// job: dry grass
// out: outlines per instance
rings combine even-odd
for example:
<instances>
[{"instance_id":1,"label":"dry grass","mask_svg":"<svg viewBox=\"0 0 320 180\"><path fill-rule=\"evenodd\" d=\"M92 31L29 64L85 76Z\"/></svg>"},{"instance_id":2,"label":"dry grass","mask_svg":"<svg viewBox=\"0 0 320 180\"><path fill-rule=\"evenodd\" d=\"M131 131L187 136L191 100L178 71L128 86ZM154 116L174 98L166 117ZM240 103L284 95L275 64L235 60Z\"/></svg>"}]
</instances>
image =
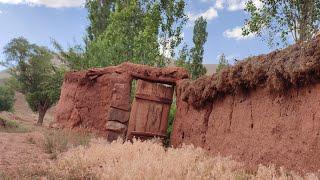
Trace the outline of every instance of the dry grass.
<instances>
[{"instance_id":1,"label":"dry grass","mask_svg":"<svg viewBox=\"0 0 320 180\"><path fill-rule=\"evenodd\" d=\"M70 148L80 146L87 146L89 143L92 136L92 135L86 132L77 132L70 130L52 130L50 131L46 131L44 134L44 142L43 146L45 150L46 153L52 154L52 158L55 159L57 155L68 150ZM29 141L31 144L33 141L31 138Z\"/></svg>"},{"instance_id":2,"label":"dry grass","mask_svg":"<svg viewBox=\"0 0 320 180\"><path fill-rule=\"evenodd\" d=\"M275 51L269 54L252 57L242 61L240 61L233 66L228 67L210 77L208 76L204 76L194 81L186 80L180 84L178 91L181 93L183 100L187 101L197 107L201 107L205 102L213 100L218 97L227 94L232 94L241 91L247 91L261 86L270 88L268 89L273 92L281 93L287 89L293 87L299 88L300 87L319 82L320 78L320 36L307 43L296 44L280 51Z\"/></svg>"},{"instance_id":3,"label":"dry grass","mask_svg":"<svg viewBox=\"0 0 320 180\"><path fill-rule=\"evenodd\" d=\"M313 174L308 174L304 176L300 176L293 172L289 172L282 169L277 169L273 167L267 167L261 166L256 173L250 174L241 169L241 164L234 161L229 158L217 157L211 157L202 149L191 146L184 146L178 149L169 148L167 149L156 143L151 141L145 142L135 141L132 143L119 141L109 144L102 140L91 143L88 147L81 146L71 149L59 156L56 162L50 165L44 165L31 168L29 173L26 174L30 177L45 177L49 179L140 179L182 179L234 179L238 180L253 179L284 179L317 179L317 176Z\"/></svg>"},{"instance_id":4,"label":"dry grass","mask_svg":"<svg viewBox=\"0 0 320 180\"><path fill-rule=\"evenodd\" d=\"M10 179L8 175L6 175L6 173L1 171L0 169L0 180L9 180Z\"/></svg>"},{"instance_id":5,"label":"dry grass","mask_svg":"<svg viewBox=\"0 0 320 180\"><path fill-rule=\"evenodd\" d=\"M31 130L31 129L20 123L16 121L10 120L5 119L0 117L1 124L0 127L0 132L15 133L23 133L30 132Z\"/></svg>"}]
</instances>

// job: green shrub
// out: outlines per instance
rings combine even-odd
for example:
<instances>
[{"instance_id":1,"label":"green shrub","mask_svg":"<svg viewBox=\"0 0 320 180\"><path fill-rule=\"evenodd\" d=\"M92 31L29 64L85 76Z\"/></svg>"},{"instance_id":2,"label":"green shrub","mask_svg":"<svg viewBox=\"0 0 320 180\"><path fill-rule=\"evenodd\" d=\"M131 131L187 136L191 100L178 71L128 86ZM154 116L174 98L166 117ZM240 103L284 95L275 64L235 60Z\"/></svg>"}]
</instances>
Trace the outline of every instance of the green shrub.
<instances>
[{"instance_id":1,"label":"green shrub","mask_svg":"<svg viewBox=\"0 0 320 180\"><path fill-rule=\"evenodd\" d=\"M167 135L165 140L164 143L166 147L170 146L170 139L173 128L173 124L176 112L176 104L175 100L174 100L171 106L169 114L168 122Z\"/></svg>"},{"instance_id":2,"label":"green shrub","mask_svg":"<svg viewBox=\"0 0 320 180\"><path fill-rule=\"evenodd\" d=\"M0 122L2 126L0 126L0 132L15 133L24 133L32 131L30 130L32 129L28 128L21 124L15 121L11 120L7 120L0 117Z\"/></svg>"},{"instance_id":3,"label":"green shrub","mask_svg":"<svg viewBox=\"0 0 320 180\"><path fill-rule=\"evenodd\" d=\"M14 95L15 95L13 90L10 88L6 86L0 86L0 111L8 111L12 110L14 102Z\"/></svg>"}]
</instances>

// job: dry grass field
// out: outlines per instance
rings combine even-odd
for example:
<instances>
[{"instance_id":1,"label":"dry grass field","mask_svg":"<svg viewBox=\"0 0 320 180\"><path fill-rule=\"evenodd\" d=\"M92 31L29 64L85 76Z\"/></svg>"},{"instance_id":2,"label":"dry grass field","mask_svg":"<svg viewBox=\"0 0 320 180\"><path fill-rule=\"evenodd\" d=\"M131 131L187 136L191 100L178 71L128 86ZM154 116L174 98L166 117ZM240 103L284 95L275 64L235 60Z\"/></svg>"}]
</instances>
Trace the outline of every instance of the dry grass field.
<instances>
[{"instance_id":1,"label":"dry grass field","mask_svg":"<svg viewBox=\"0 0 320 180\"><path fill-rule=\"evenodd\" d=\"M172 148L163 148L156 140L144 142L139 141L129 142L123 142L119 140L110 144L103 139L99 138L95 138L88 134L76 132L59 130L46 130L37 128L25 133L11 133L1 132L0 160L0 179L138 179L231 179L239 180L252 179L308 179L312 180L318 178L316 174L306 174L302 175L279 168L260 166L256 172L243 171L241 163L233 161L231 158L221 157L210 157L204 150L190 146L185 146L176 149Z\"/></svg>"}]
</instances>

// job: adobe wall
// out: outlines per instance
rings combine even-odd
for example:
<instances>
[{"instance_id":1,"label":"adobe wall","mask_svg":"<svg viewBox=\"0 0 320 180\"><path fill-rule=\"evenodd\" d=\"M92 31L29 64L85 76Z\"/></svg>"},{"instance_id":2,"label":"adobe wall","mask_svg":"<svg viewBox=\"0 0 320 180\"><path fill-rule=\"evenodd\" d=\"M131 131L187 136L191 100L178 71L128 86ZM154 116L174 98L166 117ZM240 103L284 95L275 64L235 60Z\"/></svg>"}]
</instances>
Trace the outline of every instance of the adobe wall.
<instances>
[{"instance_id":1,"label":"adobe wall","mask_svg":"<svg viewBox=\"0 0 320 180\"><path fill-rule=\"evenodd\" d=\"M226 156L232 156L236 159L246 163L248 168L256 168L258 164L283 166L287 168L299 171L317 171L320 167L320 36L308 43L297 44L283 50L264 55L249 58L225 69L212 76L204 76L194 81L188 79L188 74L184 68L156 68L147 66L124 63L118 66L68 73L65 78L62 88L61 95L56 111L56 120L59 126L66 128L86 128L101 134L112 140L120 136L124 136L128 125L130 110L130 98L131 82L134 78L155 82L176 85L176 93L177 109L171 137L171 144L176 147L184 144L193 144L204 148L213 154L220 154Z\"/></svg>"},{"instance_id":2,"label":"adobe wall","mask_svg":"<svg viewBox=\"0 0 320 180\"><path fill-rule=\"evenodd\" d=\"M248 94L229 95L206 105L202 109L197 109L180 99L180 94L178 93L177 107L178 107L171 138L171 144L176 147L183 143L188 144L193 144L204 148L215 154L220 154L226 156L231 156L245 163L251 167L255 167L259 164L269 165L274 164L288 168L298 170L317 171L320 167L320 84L300 89L292 89L284 95L278 96L270 95L269 91L263 88L253 91Z\"/></svg>"},{"instance_id":3,"label":"adobe wall","mask_svg":"<svg viewBox=\"0 0 320 180\"><path fill-rule=\"evenodd\" d=\"M177 110L171 137L171 143L175 148L183 144L192 144L206 149L213 154L220 154L224 156L230 156L246 164L248 168L256 168L260 164L268 165L272 164L301 172L306 171L317 172L320 168L320 45L320 37L307 44L301 44L292 46L287 49L266 55L255 57L224 70L219 74L209 77L203 77L195 81L185 80L177 82Z\"/></svg>"},{"instance_id":4,"label":"adobe wall","mask_svg":"<svg viewBox=\"0 0 320 180\"><path fill-rule=\"evenodd\" d=\"M141 79L153 82L157 82L169 84L175 84L177 80L188 78L187 72L182 68L171 67L167 68L157 68L129 63L124 63L118 66L103 68L92 69L87 71L77 72L73 72L66 74L62 88L60 99L57 105L55 118L56 120L56 125L63 128L84 128L98 133L105 136L110 140L115 139L120 136L124 136L127 130L131 105L130 100L131 83L133 79Z\"/></svg>"}]
</instances>

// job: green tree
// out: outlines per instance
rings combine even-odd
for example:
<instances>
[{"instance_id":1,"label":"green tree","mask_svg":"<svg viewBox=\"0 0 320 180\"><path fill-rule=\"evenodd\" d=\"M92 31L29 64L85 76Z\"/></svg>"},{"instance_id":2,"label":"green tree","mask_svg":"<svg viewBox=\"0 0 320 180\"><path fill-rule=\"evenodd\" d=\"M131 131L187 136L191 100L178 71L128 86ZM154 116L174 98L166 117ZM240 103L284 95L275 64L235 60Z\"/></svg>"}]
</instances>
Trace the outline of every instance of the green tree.
<instances>
[{"instance_id":1,"label":"green tree","mask_svg":"<svg viewBox=\"0 0 320 180\"><path fill-rule=\"evenodd\" d=\"M183 67L189 71L189 72L191 71L190 66L190 53L187 45L185 44L179 52L179 56L177 60L175 61L175 65L179 67Z\"/></svg>"},{"instance_id":2,"label":"green tree","mask_svg":"<svg viewBox=\"0 0 320 180\"><path fill-rule=\"evenodd\" d=\"M93 0L88 7L90 23L88 34L90 31L101 32L96 34L94 39L87 44L86 52L90 67L99 67L104 66L117 65L125 61L161 67L168 64L167 59L160 52L160 45L169 49L170 54L173 54L173 49L179 45L182 39L181 34L183 26L186 22L186 16L184 10L185 5L183 0L173 0L169 1L157 0L130 0L106 1L111 6L102 6L108 9L106 14L96 13L99 9L97 4L99 0ZM106 26L98 26L94 24L103 24Z\"/></svg>"},{"instance_id":3,"label":"green tree","mask_svg":"<svg viewBox=\"0 0 320 180\"><path fill-rule=\"evenodd\" d=\"M26 99L30 107L34 112L38 112L39 116L37 124L42 125L44 117L47 111L50 107L56 103L59 98L60 94L60 86L61 88L64 73L64 69L53 65L51 61L52 57L52 52L46 48L38 46L34 44L31 44L24 38L21 37L12 39L4 48L6 59L1 63L7 66L10 70L13 77L17 79L17 80L21 86L21 91L26 95Z\"/></svg>"},{"instance_id":4,"label":"green tree","mask_svg":"<svg viewBox=\"0 0 320 180\"><path fill-rule=\"evenodd\" d=\"M105 30L110 22L109 23L110 15L113 11L114 13L115 8L115 4L116 0L86 0L86 6L85 6L88 11L88 18L90 23L87 29L87 34L90 42L91 41L92 41L101 35Z\"/></svg>"},{"instance_id":5,"label":"green tree","mask_svg":"<svg viewBox=\"0 0 320 180\"><path fill-rule=\"evenodd\" d=\"M183 28L187 21L187 17L185 13L185 7L186 5L184 0L160 0L160 4L161 22L159 26L160 27L159 38L159 42L162 46L163 52L170 52L168 53L170 57L174 57L175 55L175 50L181 43L183 39L181 35L183 30ZM161 61L160 66L164 66L170 63L170 62L165 61L171 58L162 58L162 63Z\"/></svg>"},{"instance_id":6,"label":"green tree","mask_svg":"<svg viewBox=\"0 0 320 180\"><path fill-rule=\"evenodd\" d=\"M183 37L181 35L183 27L186 23L187 17L184 12L185 4L184 0L90 0L86 0L86 6L88 13L89 24L86 37L84 38L85 46L77 45L64 50L56 41L52 41L54 46L58 51L57 54L67 63L71 70L79 70L94 67L100 67L116 65L126 61L160 67L168 65L174 55L175 48L181 43ZM161 49L168 53L170 57L166 57L160 50Z\"/></svg>"},{"instance_id":7,"label":"green tree","mask_svg":"<svg viewBox=\"0 0 320 180\"><path fill-rule=\"evenodd\" d=\"M250 18L246 20L245 25L243 29L243 35L248 35L252 33L255 33L261 36L267 33L269 45L273 45L275 41L278 46L280 43L276 41L276 36L280 35L282 43L286 43L287 41L288 35L291 35L295 42L301 42L310 40L311 38L315 36L319 29L320 21L320 0L261 0L259 6L255 4L253 0L247 2L245 10L250 14Z\"/></svg>"},{"instance_id":8,"label":"green tree","mask_svg":"<svg viewBox=\"0 0 320 180\"><path fill-rule=\"evenodd\" d=\"M206 74L206 69L203 65L202 63L203 61L204 47L203 47L207 39L208 34L206 30L207 23L205 19L203 17L199 17L195 22L193 33L193 38L194 46L191 50L191 68L190 70L191 76L194 80L202 75Z\"/></svg>"},{"instance_id":9,"label":"green tree","mask_svg":"<svg viewBox=\"0 0 320 180\"><path fill-rule=\"evenodd\" d=\"M225 68L229 66L228 60L227 59L224 53L220 55L219 59L219 63L217 67L216 72L218 72Z\"/></svg>"},{"instance_id":10,"label":"green tree","mask_svg":"<svg viewBox=\"0 0 320 180\"><path fill-rule=\"evenodd\" d=\"M144 11L141 4L137 0L133 0L126 3L116 3L116 7L115 12L110 15L110 23L104 32L100 35L98 39L90 43L87 53L88 53L88 59L92 59L94 63L93 66L104 66L117 65L123 62L129 61L137 63L153 65L154 60L159 56L157 40L158 29L156 25L160 21L156 4Z\"/></svg>"},{"instance_id":11,"label":"green tree","mask_svg":"<svg viewBox=\"0 0 320 180\"><path fill-rule=\"evenodd\" d=\"M1 87L0 85L0 112L3 111L8 111L12 110L14 102L14 95L15 95L13 90L7 86L2 85Z\"/></svg>"},{"instance_id":12,"label":"green tree","mask_svg":"<svg viewBox=\"0 0 320 180\"><path fill-rule=\"evenodd\" d=\"M55 40L53 38L52 42L53 46L57 51L54 55L58 56L61 61L67 65L70 69L75 70L80 70L87 69L93 66L92 64L94 64L91 60L87 58L85 47L84 47L81 45L75 45L70 47L66 50L64 50L62 46Z\"/></svg>"}]
</instances>

